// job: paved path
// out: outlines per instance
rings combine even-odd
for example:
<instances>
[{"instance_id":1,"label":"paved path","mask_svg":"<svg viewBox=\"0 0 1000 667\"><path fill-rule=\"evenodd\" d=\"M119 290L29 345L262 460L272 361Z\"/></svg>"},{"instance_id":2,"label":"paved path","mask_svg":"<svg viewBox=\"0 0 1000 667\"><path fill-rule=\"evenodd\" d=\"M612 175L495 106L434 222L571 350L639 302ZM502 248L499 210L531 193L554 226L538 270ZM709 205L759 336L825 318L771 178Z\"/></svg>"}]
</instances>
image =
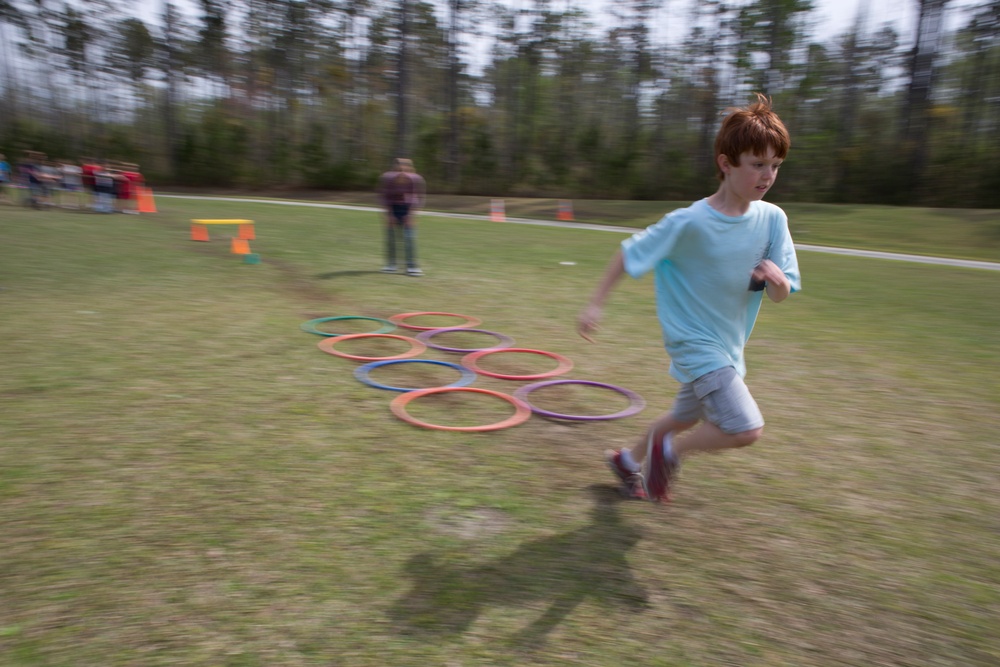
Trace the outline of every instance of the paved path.
<instances>
[{"instance_id":1,"label":"paved path","mask_svg":"<svg viewBox=\"0 0 1000 667\"><path fill-rule=\"evenodd\" d=\"M1000 263L927 256L803 244L795 243L796 250L814 252L930 264L1000 271ZM380 208L368 206L299 201L181 195L157 194L157 198L172 198L296 206L372 212L382 212ZM507 217L506 222L510 223L554 227L561 227L628 234L632 234L639 230L633 228L583 223L539 220ZM436 217L490 221L490 216L482 215L421 211L425 215L431 215Z\"/></svg>"}]
</instances>

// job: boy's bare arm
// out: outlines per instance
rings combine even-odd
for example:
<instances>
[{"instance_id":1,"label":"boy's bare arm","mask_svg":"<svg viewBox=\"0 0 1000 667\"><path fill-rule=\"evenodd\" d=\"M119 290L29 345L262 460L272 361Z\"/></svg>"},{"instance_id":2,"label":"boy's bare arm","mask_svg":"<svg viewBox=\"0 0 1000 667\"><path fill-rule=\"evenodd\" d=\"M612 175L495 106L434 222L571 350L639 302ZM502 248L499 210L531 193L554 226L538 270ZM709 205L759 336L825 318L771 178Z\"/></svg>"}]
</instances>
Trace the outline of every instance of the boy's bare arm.
<instances>
[{"instance_id":1,"label":"boy's bare arm","mask_svg":"<svg viewBox=\"0 0 1000 667\"><path fill-rule=\"evenodd\" d=\"M589 342L594 343L592 336L600 328L599 323L603 314L603 306L606 299L615 285L625 272L621 249L618 249L608 265L588 304L579 315L577 328L579 335Z\"/></svg>"},{"instance_id":2,"label":"boy's bare arm","mask_svg":"<svg viewBox=\"0 0 1000 667\"><path fill-rule=\"evenodd\" d=\"M766 282L765 290L770 300L777 303L782 301L789 296L791 287L787 278L778 266L768 259L764 259L754 270L752 274L752 280Z\"/></svg>"}]
</instances>

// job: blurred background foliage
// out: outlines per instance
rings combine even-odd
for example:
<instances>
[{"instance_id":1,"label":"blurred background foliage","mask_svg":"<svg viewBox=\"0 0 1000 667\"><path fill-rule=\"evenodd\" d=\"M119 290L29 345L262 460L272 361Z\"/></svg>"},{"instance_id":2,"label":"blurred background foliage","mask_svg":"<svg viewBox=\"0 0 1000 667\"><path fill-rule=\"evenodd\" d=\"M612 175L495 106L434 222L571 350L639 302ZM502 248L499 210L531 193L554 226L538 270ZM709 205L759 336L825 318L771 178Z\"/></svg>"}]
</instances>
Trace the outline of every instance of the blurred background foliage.
<instances>
[{"instance_id":1,"label":"blurred background foliage","mask_svg":"<svg viewBox=\"0 0 1000 667\"><path fill-rule=\"evenodd\" d=\"M793 135L793 152L773 195L783 200L1000 208L1000 19L1000 0L986 0L959 8L949 0L912 0L915 37L905 44L891 24L873 25L863 1L853 26L841 34L824 34L810 0L673 1L668 9L681 37L665 41L663 0L614 0L599 14L588 0L525 0L498 4L483 0L205 0L187 3L165 0L0 0L0 150L15 162L23 150L39 150L56 159L104 158L138 162L152 184L225 188L369 189L395 155L411 156L435 193L682 200L703 196L713 187L712 142L722 110L760 91L771 96Z\"/></svg>"}]
</instances>

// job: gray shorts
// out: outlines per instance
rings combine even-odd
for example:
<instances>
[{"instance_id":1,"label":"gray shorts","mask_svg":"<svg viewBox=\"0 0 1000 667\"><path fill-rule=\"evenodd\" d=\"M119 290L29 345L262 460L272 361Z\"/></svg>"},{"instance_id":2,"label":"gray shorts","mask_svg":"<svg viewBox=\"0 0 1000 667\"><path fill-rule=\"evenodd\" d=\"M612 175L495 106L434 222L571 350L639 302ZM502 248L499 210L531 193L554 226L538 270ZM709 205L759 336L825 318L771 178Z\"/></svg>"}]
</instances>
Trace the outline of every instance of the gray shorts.
<instances>
[{"instance_id":1,"label":"gray shorts","mask_svg":"<svg viewBox=\"0 0 1000 667\"><path fill-rule=\"evenodd\" d=\"M744 382L733 367L724 367L710 372L698 378L694 382L682 384L672 408L672 416L679 421L691 422L703 419L719 427L724 433L735 434L764 427L764 420L759 408Z\"/></svg>"}]
</instances>

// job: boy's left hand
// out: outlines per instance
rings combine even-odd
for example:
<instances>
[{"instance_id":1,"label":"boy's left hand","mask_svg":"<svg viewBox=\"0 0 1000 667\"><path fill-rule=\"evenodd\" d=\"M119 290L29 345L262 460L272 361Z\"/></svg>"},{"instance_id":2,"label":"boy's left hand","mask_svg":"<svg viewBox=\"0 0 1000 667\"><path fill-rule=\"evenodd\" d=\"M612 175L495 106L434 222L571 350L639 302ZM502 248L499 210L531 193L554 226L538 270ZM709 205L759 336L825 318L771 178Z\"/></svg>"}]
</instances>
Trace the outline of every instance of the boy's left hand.
<instances>
[{"instance_id":1,"label":"boy's left hand","mask_svg":"<svg viewBox=\"0 0 1000 667\"><path fill-rule=\"evenodd\" d=\"M765 259L753 270L751 285L757 284L762 285L769 299L775 302L781 302L790 294L790 282L780 268L769 259Z\"/></svg>"},{"instance_id":2,"label":"boy's left hand","mask_svg":"<svg viewBox=\"0 0 1000 667\"><path fill-rule=\"evenodd\" d=\"M778 266L768 259L764 259L754 269L751 276L754 281L763 282L779 285L787 281L786 277Z\"/></svg>"}]
</instances>

